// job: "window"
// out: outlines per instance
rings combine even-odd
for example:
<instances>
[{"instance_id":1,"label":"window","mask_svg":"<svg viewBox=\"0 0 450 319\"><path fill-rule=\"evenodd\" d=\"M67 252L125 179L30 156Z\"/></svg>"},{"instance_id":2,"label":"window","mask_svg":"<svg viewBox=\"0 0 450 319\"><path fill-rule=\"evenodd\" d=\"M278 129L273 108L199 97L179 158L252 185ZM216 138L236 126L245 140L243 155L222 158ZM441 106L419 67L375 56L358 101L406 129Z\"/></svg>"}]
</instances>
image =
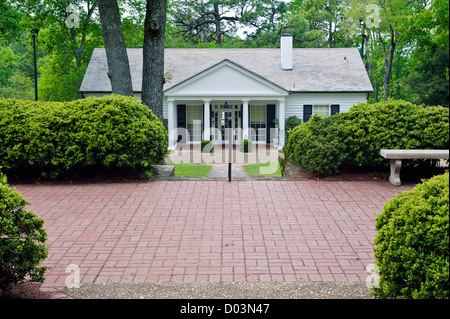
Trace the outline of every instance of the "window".
<instances>
[{"instance_id":1,"label":"window","mask_svg":"<svg viewBox=\"0 0 450 319\"><path fill-rule=\"evenodd\" d=\"M250 128L252 128L250 137L252 141L265 142L266 140L266 105L250 105Z\"/></svg>"},{"instance_id":2,"label":"window","mask_svg":"<svg viewBox=\"0 0 450 319\"><path fill-rule=\"evenodd\" d=\"M313 114L319 114L325 116L329 116L329 105L314 105L313 112Z\"/></svg>"},{"instance_id":3,"label":"window","mask_svg":"<svg viewBox=\"0 0 450 319\"><path fill-rule=\"evenodd\" d=\"M190 141L193 142L193 141L197 142L202 140L203 108L202 106L187 106L186 109L186 121L187 123L186 128L188 131L190 135Z\"/></svg>"},{"instance_id":4,"label":"window","mask_svg":"<svg viewBox=\"0 0 450 319\"><path fill-rule=\"evenodd\" d=\"M308 122L313 113L314 114L320 114L324 116L331 116L335 114L340 113L340 105L338 104L332 104L330 105L303 105L303 122Z\"/></svg>"}]
</instances>

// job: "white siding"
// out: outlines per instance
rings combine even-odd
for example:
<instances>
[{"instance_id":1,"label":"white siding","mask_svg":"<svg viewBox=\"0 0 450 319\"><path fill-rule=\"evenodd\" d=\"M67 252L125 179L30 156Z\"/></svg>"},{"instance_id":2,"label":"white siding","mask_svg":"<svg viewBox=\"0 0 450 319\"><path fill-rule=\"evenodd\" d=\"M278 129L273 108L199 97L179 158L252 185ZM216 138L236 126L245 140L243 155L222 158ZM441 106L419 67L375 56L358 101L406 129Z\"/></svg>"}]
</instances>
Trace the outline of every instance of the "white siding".
<instances>
[{"instance_id":1,"label":"white siding","mask_svg":"<svg viewBox=\"0 0 450 319\"><path fill-rule=\"evenodd\" d=\"M285 114L286 118L288 118L295 115L299 118L303 120L303 105L323 105L340 104L340 113L348 112L351 107L356 104L360 102L367 102L367 93L295 93L289 95L286 99L286 105Z\"/></svg>"},{"instance_id":2,"label":"white siding","mask_svg":"<svg viewBox=\"0 0 450 319\"><path fill-rule=\"evenodd\" d=\"M367 93L294 93L286 97L286 103L285 116L288 118L295 115L301 119L303 119L303 105L307 104L318 105L323 105L340 104L340 112L346 112L354 105L360 102L367 102ZM168 119L168 108L167 97L165 97L163 104L163 114L164 118ZM87 94L86 92L85 97L101 97L107 94ZM141 94L137 93L133 96L140 100L141 98ZM268 100L266 104L276 104L276 101L270 101ZM260 102L250 101L254 103L261 104ZM184 104L190 104L183 100ZM198 105L200 102L193 102ZM180 104L181 102L176 103Z\"/></svg>"}]
</instances>

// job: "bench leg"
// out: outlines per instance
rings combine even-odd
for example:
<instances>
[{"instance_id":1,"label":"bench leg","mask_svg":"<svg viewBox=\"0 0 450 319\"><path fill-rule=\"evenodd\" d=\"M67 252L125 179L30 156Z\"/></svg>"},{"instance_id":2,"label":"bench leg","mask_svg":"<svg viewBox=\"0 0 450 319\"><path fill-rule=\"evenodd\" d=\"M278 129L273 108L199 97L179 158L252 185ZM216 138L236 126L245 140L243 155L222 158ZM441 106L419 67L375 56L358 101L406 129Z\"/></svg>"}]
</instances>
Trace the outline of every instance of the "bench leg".
<instances>
[{"instance_id":1,"label":"bench leg","mask_svg":"<svg viewBox=\"0 0 450 319\"><path fill-rule=\"evenodd\" d=\"M397 186L401 186L400 173L400 172L402 165L402 160L390 160L390 175L389 180L392 185Z\"/></svg>"}]
</instances>

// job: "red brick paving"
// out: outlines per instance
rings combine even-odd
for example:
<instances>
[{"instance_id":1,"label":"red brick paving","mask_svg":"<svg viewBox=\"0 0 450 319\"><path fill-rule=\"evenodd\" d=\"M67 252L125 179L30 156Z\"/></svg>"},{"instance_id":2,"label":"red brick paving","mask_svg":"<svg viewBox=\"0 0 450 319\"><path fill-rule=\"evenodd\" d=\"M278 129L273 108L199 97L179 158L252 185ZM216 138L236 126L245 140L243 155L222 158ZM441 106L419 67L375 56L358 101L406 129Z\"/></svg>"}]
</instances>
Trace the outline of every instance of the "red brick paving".
<instances>
[{"instance_id":1,"label":"red brick paving","mask_svg":"<svg viewBox=\"0 0 450 319\"><path fill-rule=\"evenodd\" d=\"M375 237L374 221L386 202L400 191L409 190L413 186L394 187L387 183L375 182L271 181L242 181L229 183L217 181L159 181L148 183L36 186L15 186L31 203L30 209L43 219L48 234L49 256L44 265L53 267L47 276L45 286L64 285L69 274L65 268L71 263L79 266L81 283L130 282L261 281L365 281L367 274L364 267L374 262L372 243Z\"/></svg>"}]
</instances>

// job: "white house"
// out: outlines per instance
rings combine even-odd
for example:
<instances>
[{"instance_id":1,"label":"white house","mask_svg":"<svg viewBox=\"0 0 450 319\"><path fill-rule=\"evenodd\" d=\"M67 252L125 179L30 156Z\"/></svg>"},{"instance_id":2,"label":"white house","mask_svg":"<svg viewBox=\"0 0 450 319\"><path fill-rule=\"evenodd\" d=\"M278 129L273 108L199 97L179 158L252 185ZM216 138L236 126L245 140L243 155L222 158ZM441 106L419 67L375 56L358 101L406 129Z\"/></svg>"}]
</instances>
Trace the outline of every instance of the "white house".
<instances>
[{"instance_id":1,"label":"white house","mask_svg":"<svg viewBox=\"0 0 450 319\"><path fill-rule=\"evenodd\" d=\"M328 116L338 112L346 112L356 103L367 101L368 95L373 89L357 48L333 49L292 49L292 36L286 35L281 38L281 49L165 49L166 83L164 87L164 118L168 119L169 136L169 148L173 149L180 139L177 129L184 128L189 132L188 140L192 143L199 143L201 139L212 140L216 143L227 143L227 139L224 135L225 118L232 117L232 126L235 130L234 143L238 143L242 138L249 138L258 143L272 143L276 119L286 119L294 115L306 121L316 112ZM80 89L84 97L111 94L111 87L107 72L106 54L104 49L95 49ZM135 97L140 98L142 83L142 49L128 49L128 53ZM284 137L285 121L279 120L279 135ZM279 147L283 147L284 139L280 139Z\"/></svg>"}]
</instances>

